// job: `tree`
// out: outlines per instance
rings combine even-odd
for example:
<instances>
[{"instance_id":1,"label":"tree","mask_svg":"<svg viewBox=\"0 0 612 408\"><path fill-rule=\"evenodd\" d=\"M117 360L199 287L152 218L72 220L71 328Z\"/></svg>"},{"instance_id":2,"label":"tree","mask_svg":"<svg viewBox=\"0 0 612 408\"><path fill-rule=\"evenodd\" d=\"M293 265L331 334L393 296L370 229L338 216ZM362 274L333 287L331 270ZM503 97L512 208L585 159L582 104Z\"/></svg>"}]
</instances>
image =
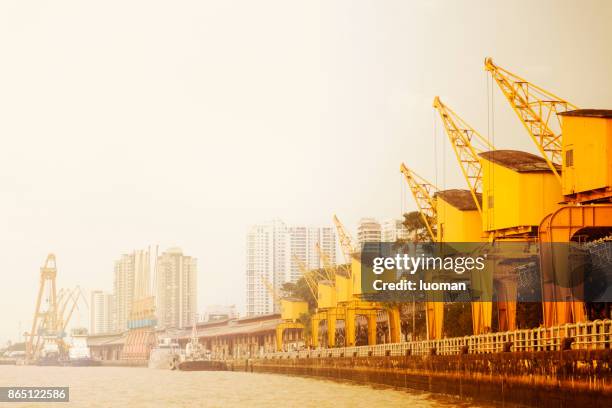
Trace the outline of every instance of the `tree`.
<instances>
[{"instance_id":1,"label":"tree","mask_svg":"<svg viewBox=\"0 0 612 408\"><path fill-rule=\"evenodd\" d=\"M416 242L431 241L427 227L419 211L412 211L403 215L404 219L402 223L407 230L409 235L413 236L413 240ZM434 230L434 235L436 232L434 227L435 225L435 219L428 217L428 221Z\"/></svg>"}]
</instances>

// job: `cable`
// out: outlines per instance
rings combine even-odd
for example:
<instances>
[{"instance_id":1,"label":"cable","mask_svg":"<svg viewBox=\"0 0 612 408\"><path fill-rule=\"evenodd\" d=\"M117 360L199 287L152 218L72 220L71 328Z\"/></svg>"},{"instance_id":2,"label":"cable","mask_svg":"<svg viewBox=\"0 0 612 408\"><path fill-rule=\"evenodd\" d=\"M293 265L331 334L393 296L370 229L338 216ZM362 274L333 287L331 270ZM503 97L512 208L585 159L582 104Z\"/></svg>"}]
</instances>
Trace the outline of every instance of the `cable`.
<instances>
[{"instance_id":1,"label":"cable","mask_svg":"<svg viewBox=\"0 0 612 408\"><path fill-rule=\"evenodd\" d=\"M434 160L433 160L435 168L434 173L435 171L435 186L439 185L438 180L438 174L437 153L437 131L436 112L434 111L432 112L433 116L433 128L434 150Z\"/></svg>"}]
</instances>

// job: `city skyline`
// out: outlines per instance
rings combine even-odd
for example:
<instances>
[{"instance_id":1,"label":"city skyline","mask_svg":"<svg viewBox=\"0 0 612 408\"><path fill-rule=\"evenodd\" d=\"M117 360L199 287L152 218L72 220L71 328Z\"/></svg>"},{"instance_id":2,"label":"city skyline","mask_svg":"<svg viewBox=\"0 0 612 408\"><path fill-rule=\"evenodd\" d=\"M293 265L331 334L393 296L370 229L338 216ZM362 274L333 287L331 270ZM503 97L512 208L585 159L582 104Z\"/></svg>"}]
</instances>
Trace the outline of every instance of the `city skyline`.
<instances>
[{"instance_id":1,"label":"city skyline","mask_svg":"<svg viewBox=\"0 0 612 408\"><path fill-rule=\"evenodd\" d=\"M126 331L133 305L139 300L150 296L154 297L157 326L161 328L182 328L191 325L198 314L197 305L198 300L197 287L197 258L185 255L180 247L168 248L160 253L158 247L153 254L149 246L146 250L135 250L123 254L115 261L112 293L97 289L91 289L91 295L89 328L92 334ZM151 257L153 257L153 270L151 266Z\"/></svg>"}]
</instances>

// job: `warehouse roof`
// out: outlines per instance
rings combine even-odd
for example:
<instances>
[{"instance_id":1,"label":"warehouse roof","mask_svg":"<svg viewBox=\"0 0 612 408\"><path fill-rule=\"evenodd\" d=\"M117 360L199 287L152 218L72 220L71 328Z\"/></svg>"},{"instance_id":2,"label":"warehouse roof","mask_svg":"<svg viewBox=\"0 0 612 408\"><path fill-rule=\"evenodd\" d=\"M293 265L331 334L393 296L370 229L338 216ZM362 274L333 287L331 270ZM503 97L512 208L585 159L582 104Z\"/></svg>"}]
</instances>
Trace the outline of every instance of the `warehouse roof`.
<instances>
[{"instance_id":1,"label":"warehouse roof","mask_svg":"<svg viewBox=\"0 0 612 408\"><path fill-rule=\"evenodd\" d=\"M126 333L108 333L110 334L92 335L88 336L87 341L88 346L101 346L116 345L120 345L124 344L126 339L127 335Z\"/></svg>"},{"instance_id":2,"label":"warehouse roof","mask_svg":"<svg viewBox=\"0 0 612 408\"><path fill-rule=\"evenodd\" d=\"M477 207L475 203L471 194L470 190L458 189L450 189L446 190L440 191L435 194L435 197L439 197L443 200L459 210L464 211L477 210ZM480 204L482 201L481 194L477 192L477 198Z\"/></svg>"},{"instance_id":3,"label":"warehouse roof","mask_svg":"<svg viewBox=\"0 0 612 408\"><path fill-rule=\"evenodd\" d=\"M576 109L578 110L573 110L560 113L558 115L565 116L586 117L601 118L605 118L609 119L612 118L612 110L594 109Z\"/></svg>"},{"instance_id":4,"label":"warehouse roof","mask_svg":"<svg viewBox=\"0 0 612 408\"><path fill-rule=\"evenodd\" d=\"M261 315L256 318L247 318L228 321L225 325L220 326L197 329L197 336L201 338L208 338L212 337L258 333L274 331L281 322L280 315L278 314L270 314L268 315ZM181 332L176 334L176 337L184 339L191 337L191 329L183 329Z\"/></svg>"},{"instance_id":5,"label":"warehouse roof","mask_svg":"<svg viewBox=\"0 0 612 408\"><path fill-rule=\"evenodd\" d=\"M544 158L527 152L512 150L492 150L494 151L483 152L478 155L487 160L505 167L518 172L546 172L551 171ZM556 165L557 170L560 171L562 167Z\"/></svg>"}]
</instances>

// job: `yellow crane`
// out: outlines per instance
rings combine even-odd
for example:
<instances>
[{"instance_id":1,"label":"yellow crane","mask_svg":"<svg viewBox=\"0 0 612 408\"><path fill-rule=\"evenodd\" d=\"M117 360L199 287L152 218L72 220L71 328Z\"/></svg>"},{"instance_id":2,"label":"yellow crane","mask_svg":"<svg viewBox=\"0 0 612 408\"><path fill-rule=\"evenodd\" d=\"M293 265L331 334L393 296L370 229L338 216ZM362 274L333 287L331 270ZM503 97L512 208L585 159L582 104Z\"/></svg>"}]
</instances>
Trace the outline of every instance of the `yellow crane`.
<instances>
[{"instance_id":1,"label":"yellow crane","mask_svg":"<svg viewBox=\"0 0 612 408\"><path fill-rule=\"evenodd\" d=\"M31 361L37 358L43 342L43 336L57 335L57 317L58 309L56 285L56 280L57 272L55 254L49 254L46 259L44 264L40 269L40 275L39 288L35 308L31 330L27 337L26 346L26 359ZM44 303L46 307L42 307Z\"/></svg>"},{"instance_id":2,"label":"yellow crane","mask_svg":"<svg viewBox=\"0 0 612 408\"><path fill-rule=\"evenodd\" d=\"M403 163L400 166L400 170L409 186L412 195L416 203L419 213L420 214L432 241L437 241L436 229L434 224L436 219L436 204L434 198L435 193L439 191L437 187L411 170Z\"/></svg>"},{"instance_id":3,"label":"yellow crane","mask_svg":"<svg viewBox=\"0 0 612 408\"><path fill-rule=\"evenodd\" d=\"M433 225L437 219L437 207L434 195L440 191L437 187L417 174L402 163L399 167L407 182L420 214L431 238L432 242L438 242L438 236L436 232L438 228ZM429 339L437 339L442 337L442 333L444 313L444 303L441 301L426 301L427 334Z\"/></svg>"},{"instance_id":4,"label":"yellow crane","mask_svg":"<svg viewBox=\"0 0 612 408\"><path fill-rule=\"evenodd\" d=\"M478 212L482 214L482 204L479 196L482 192L482 182L483 176L481 163L478 154L484 150L495 150L494 146L451 109L443 103L437 95L434 99L433 106L438 112L443 123L445 130L464 176L466 180ZM477 147L478 144L483 147Z\"/></svg>"},{"instance_id":5,"label":"yellow crane","mask_svg":"<svg viewBox=\"0 0 612 408\"><path fill-rule=\"evenodd\" d=\"M263 274L258 275L275 302L279 304L280 308L281 321L277 326L275 330L276 346L277 351L281 351L283 349L284 341L284 332L287 330L297 330L302 333L300 336L303 340L304 326L299 320L301 316L308 313L308 303L302 299L283 297L279 293Z\"/></svg>"},{"instance_id":6,"label":"yellow crane","mask_svg":"<svg viewBox=\"0 0 612 408\"><path fill-rule=\"evenodd\" d=\"M494 146L448 106L443 103L437 95L433 102L433 106L439 114L463 175L468 185L474 203L480 215L476 221L480 223L479 228L483 238L485 234L482 230L482 221L483 211L482 206L483 172L482 165L479 155L483 150L495 150ZM492 301L473 301L471 304L472 312L473 334L482 334L491 329L492 313ZM490 293L489 285L484 276L475 276L472 280L472 285L482 291ZM500 320L507 321L506 314L508 308L506 302L499 302L498 308L502 317Z\"/></svg>"},{"instance_id":7,"label":"yellow crane","mask_svg":"<svg viewBox=\"0 0 612 408\"><path fill-rule=\"evenodd\" d=\"M578 108L571 103L503 68L495 64L491 58L487 57L484 64L485 70L489 72L501 90L527 131L543 157L557 178L561 182L561 176L556 165L562 164L562 149L559 113Z\"/></svg>"},{"instance_id":8,"label":"yellow crane","mask_svg":"<svg viewBox=\"0 0 612 408\"><path fill-rule=\"evenodd\" d=\"M40 277L38 294L36 300L31 332L26 335L26 359L31 362L40 358L46 343L49 347L49 353L58 353L59 358L67 351L63 338L66 330L75 310L78 309L78 302L81 298L87 307L87 302L81 290L78 286L74 290L63 289L56 290L56 280L57 274L56 259L54 254L49 254L40 270Z\"/></svg>"}]
</instances>

